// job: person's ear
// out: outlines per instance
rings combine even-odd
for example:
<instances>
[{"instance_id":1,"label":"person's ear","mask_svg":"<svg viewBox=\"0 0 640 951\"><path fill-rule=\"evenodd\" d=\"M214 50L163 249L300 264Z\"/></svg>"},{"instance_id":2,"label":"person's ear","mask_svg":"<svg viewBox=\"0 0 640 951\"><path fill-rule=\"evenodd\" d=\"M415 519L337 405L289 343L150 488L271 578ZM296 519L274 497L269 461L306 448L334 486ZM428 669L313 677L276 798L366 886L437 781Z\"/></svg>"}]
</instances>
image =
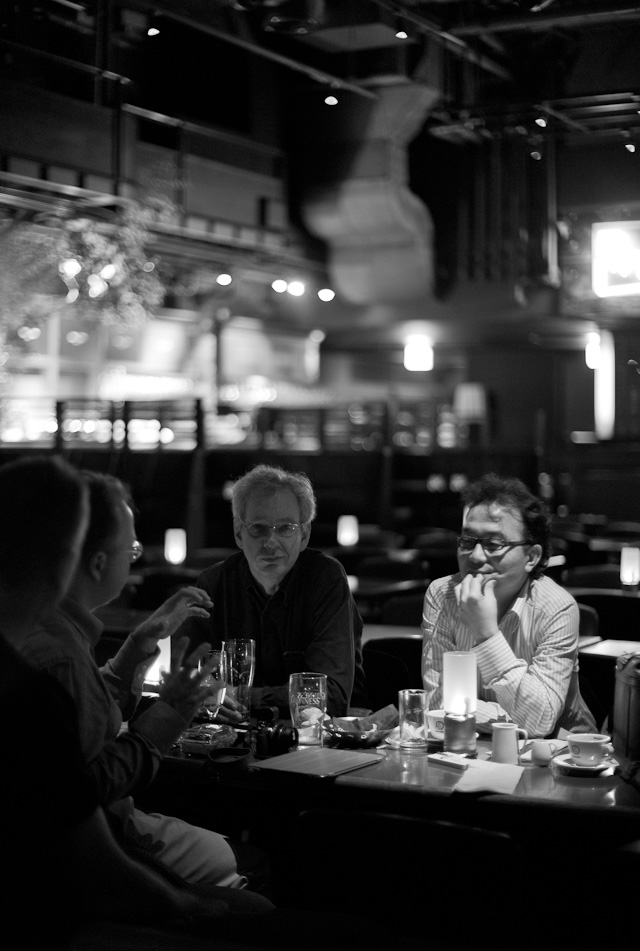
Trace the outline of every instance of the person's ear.
<instances>
[{"instance_id":1,"label":"person's ear","mask_svg":"<svg viewBox=\"0 0 640 951\"><path fill-rule=\"evenodd\" d=\"M101 550L97 550L89 557L87 564L87 569L89 574L94 581L99 582L101 581L107 565L108 557L107 553Z\"/></svg>"},{"instance_id":2,"label":"person's ear","mask_svg":"<svg viewBox=\"0 0 640 951\"><path fill-rule=\"evenodd\" d=\"M243 541L241 532L242 526L240 519L234 518L233 523L234 536L237 546L241 549L243 549Z\"/></svg>"},{"instance_id":3,"label":"person's ear","mask_svg":"<svg viewBox=\"0 0 640 951\"><path fill-rule=\"evenodd\" d=\"M312 526L308 523L301 525L300 534L301 538L300 551L303 551L307 546L310 539L311 527Z\"/></svg>"},{"instance_id":4,"label":"person's ear","mask_svg":"<svg viewBox=\"0 0 640 951\"><path fill-rule=\"evenodd\" d=\"M537 565L540 561L542 556L542 547L538 544L536 544L531 546L528 553L527 562L525 569L527 572L531 572Z\"/></svg>"}]
</instances>

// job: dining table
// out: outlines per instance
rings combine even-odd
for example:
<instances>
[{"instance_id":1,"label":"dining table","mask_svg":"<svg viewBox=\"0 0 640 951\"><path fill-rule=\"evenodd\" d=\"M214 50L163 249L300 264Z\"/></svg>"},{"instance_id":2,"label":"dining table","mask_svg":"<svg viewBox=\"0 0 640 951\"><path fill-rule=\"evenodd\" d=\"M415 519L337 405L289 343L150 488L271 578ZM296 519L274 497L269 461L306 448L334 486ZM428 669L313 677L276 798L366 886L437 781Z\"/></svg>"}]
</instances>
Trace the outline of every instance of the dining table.
<instances>
[{"instance_id":1,"label":"dining table","mask_svg":"<svg viewBox=\"0 0 640 951\"><path fill-rule=\"evenodd\" d=\"M567 896L582 887L582 876L610 884L627 880L626 861L636 848L640 864L640 783L625 779L613 759L600 769L573 770L558 756L547 766L535 766L527 755L528 743L522 749L517 779L511 791L462 791L457 787L465 771L432 761L429 755L442 751L442 741L431 737L425 750L403 750L386 740L368 748L348 751L357 765L343 772L308 775L295 764L304 762L309 751L296 749L279 757L290 769L275 769L276 758L259 759L251 748L256 723L238 731L235 748L246 752L222 768L213 765L206 755L185 755L178 746L165 756L155 781L135 802L140 808L174 814L252 844L268 852L274 871L274 894L277 902L305 903L307 891L296 858L303 852L323 882L323 893L364 903L368 915L382 912L376 888L391 901L404 862L424 879L426 892L436 861L435 832L446 845L450 834L453 855L462 831L514 846L529 883L509 880L516 868L492 869L493 857L488 851L482 858L487 888L504 877L504 885L538 895L554 879L553 891ZM491 735L482 733L477 736L477 762L491 763ZM421 903L408 912L407 924L420 929ZM307 836L313 837L313 851L305 852ZM328 748L326 754L346 754L347 750ZM481 870L467 869L475 880ZM461 866L472 859L459 855Z\"/></svg>"}]
</instances>

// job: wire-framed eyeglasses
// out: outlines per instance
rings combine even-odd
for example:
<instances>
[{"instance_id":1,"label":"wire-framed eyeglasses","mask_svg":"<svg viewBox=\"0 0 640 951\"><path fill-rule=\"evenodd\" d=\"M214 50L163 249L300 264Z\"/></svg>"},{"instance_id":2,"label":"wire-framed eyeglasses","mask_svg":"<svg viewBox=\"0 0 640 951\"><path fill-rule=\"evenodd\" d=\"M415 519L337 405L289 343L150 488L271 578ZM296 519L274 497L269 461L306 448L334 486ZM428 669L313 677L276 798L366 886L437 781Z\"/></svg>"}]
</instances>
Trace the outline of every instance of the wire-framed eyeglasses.
<instances>
[{"instance_id":1,"label":"wire-framed eyeglasses","mask_svg":"<svg viewBox=\"0 0 640 951\"><path fill-rule=\"evenodd\" d=\"M532 544L530 541L510 541L497 537L479 537L464 533L457 537L457 546L458 550L464 553L471 553L479 543L486 555L498 555L506 553L507 549L514 547L526 546Z\"/></svg>"},{"instance_id":2,"label":"wire-framed eyeglasses","mask_svg":"<svg viewBox=\"0 0 640 951\"><path fill-rule=\"evenodd\" d=\"M268 538L273 531L278 537L289 538L295 535L300 530L300 524L293 522L282 522L274 525L270 525L265 522L258 521L250 523L241 522L241 524L252 538Z\"/></svg>"},{"instance_id":3,"label":"wire-framed eyeglasses","mask_svg":"<svg viewBox=\"0 0 640 951\"><path fill-rule=\"evenodd\" d=\"M109 554L126 553L129 555L129 559L132 564L138 561L142 556L144 551L144 547L139 541L135 540L130 548L120 549L109 552Z\"/></svg>"}]
</instances>

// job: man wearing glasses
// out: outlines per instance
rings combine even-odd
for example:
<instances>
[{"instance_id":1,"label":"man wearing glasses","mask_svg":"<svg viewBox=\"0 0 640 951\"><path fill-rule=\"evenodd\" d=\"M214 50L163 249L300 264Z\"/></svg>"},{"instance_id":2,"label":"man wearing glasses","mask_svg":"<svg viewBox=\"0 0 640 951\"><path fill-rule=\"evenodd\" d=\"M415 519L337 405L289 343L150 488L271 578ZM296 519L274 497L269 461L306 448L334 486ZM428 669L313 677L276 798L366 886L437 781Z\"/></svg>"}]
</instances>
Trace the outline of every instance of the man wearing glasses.
<instances>
[{"instance_id":1,"label":"man wearing glasses","mask_svg":"<svg viewBox=\"0 0 640 951\"><path fill-rule=\"evenodd\" d=\"M249 878L239 870L239 859L246 861L248 850L244 843L230 843L226 836L172 817L145 813L136 807L130 795L147 786L154 777L164 756L191 722L202 701L197 663L203 649L180 666L191 670L191 677L169 675L160 689L158 699L134 719L141 696L145 673L158 655L158 640L174 635L186 617L207 617L212 604L203 590L190 585L176 592L128 636L115 656L99 669L92 654L102 632L102 624L92 612L119 596L128 578L131 564L139 559L143 550L136 538L133 503L123 482L109 475L87 471L82 474L88 489L91 513L81 556L64 599L19 646L23 657L31 664L58 680L72 697L77 708L80 743L83 754L118 839L189 883L244 888ZM123 721L132 720L129 729L121 730ZM187 639L176 648L181 655Z\"/></svg>"},{"instance_id":2,"label":"man wearing glasses","mask_svg":"<svg viewBox=\"0 0 640 951\"><path fill-rule=\"evenodd\" d=\"M232 507L235 540L241 551L204 571L197 582L213 603L210 619L187 620L180 632L190 635L192 647L205 640L216 646L231 638L250 638L256 640L256 665L251 700L252 707L277 706L288 717L288 683L291 672L312 671L326 674L328 688L327 711L331 716L344 716L350 708L369 707L365 697L361 650L362 622L351 594L343 567L334 559L307 546L317 507L312 486L306 475L259 464L238 480L233 486ZM236 725L242 718L237 702L227 696L218 714L218 721Z\"/></svg>"},{"instance_id":3,"label":"man wearing glasses","mask_svg":"<svg viewBox=\"0 0 640 951\"><path fill-rule=\"evenodd\" d=\"M442 706L442 654L447 651L474 651L478 659L478 697L477 722L481 726L506 716L533 736L556 735L559 729L595 731L595 722L579 691L577 661L579 613L574 597L542 573L550 554L550 526L544 506L521 481L488 474L469 487L465 495L463 525L458 541L459 573L432 581L425 595L422 626L424 634L423 678L431 709Z\"/></svg>"}]
</instances>

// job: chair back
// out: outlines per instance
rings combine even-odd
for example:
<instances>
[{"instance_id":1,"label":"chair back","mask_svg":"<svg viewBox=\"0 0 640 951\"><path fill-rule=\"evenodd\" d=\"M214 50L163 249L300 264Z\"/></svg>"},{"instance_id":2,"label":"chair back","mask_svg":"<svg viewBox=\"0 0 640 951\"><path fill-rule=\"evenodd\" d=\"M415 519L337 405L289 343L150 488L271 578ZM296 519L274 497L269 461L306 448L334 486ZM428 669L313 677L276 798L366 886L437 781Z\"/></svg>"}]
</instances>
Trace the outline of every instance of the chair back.
<instances>
[{"instance_id":1,"label":"chair back","mask_svg":"<svg viewBox=\"0 0 640 951\"><path fill-rule=\"evenodd\" d=\"M562 584L567 587L588 587L621 589L620 574L620 568L618 564L603 563L603 564L580 565L568 568L562 573Z\"/></svg>"},{"instance_id":2,"label":"chair back","mask_svg":"<svg viewBox=\"0 0 640 951\"><path fill-rule=\"evenodd\" d=\"M599 634L604 639L640 641L640 596L622 591L602 588L570 587L567 588L579 604L585 604L595 609L599 618Z\"/></svg>"},{"instance_id":3,"label":"chair back","mask_svg":"<svg viewBox=\"0 0 640 951\"><path fill-rule=\"evenodd\" d=\"M363 665L365 676L365 687L372 710L375 712L391 704L398 707L398 692L412 686L409 672L405 663L400 656L378 649L376 644L375 648L363 649Z\"/></svg>"},{"instance_id":4,"label":"chair back","mask_svg":"<svg viewBox=\"0 0 640 951\"><path fill-rule=\"evenodd\" d=\"M363 662L367 679L367 689L369 693L369 679L368 675L369 655L374 654L380 654L385 658L391 657L401 662L402 668L397 667L391 668L391 672L405 682L396 689L412 688L419 689L423 688L422 675L422 654L423 640L420 632L417 628L415 635L405 636L391 636L369 640L363 644ZM372 669L375 674L377 664L379 669L380 662L377 658L373 658ZM392 702L397 706L398 698L395 690L395 698Z\"/></svg>"}]
</instances>

